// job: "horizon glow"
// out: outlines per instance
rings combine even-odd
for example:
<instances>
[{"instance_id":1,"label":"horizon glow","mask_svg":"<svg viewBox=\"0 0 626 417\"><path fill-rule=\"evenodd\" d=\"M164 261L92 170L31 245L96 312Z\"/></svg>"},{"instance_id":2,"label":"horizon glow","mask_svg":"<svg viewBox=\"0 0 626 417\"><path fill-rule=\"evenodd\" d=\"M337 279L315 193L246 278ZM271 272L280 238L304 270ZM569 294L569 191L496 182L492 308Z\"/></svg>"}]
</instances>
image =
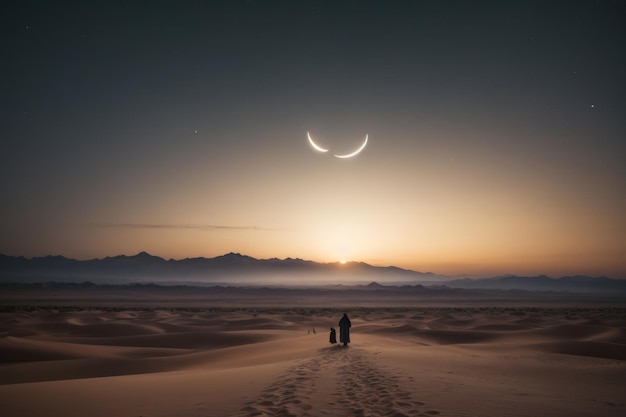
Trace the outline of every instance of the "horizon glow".
<instances>
[{"instance_id":1,"label":"horizon glow","mask_svg":"<svg viewBox=\"0 0 626 417\"><path fill-rule=\"evenodd\" d=\"M145 251L167 258L211 257L234 251L258 258L299 258L322 262L350 260L448 275L580 275L626 277L626 128L625 27L622 20L626 4L607 2L468 4L427 3L342 5L294 5L218 2L193 7L98 4L63 9L16 4L7 16L6 88L0 99L5 111L0 128L3 150L0 156L0 254L31 257L59 254L80 260ZM354 155L355 139L368 132L358 154L344 160L317 153L309 132L337 155Z\"/></svg>"}]
</instances>

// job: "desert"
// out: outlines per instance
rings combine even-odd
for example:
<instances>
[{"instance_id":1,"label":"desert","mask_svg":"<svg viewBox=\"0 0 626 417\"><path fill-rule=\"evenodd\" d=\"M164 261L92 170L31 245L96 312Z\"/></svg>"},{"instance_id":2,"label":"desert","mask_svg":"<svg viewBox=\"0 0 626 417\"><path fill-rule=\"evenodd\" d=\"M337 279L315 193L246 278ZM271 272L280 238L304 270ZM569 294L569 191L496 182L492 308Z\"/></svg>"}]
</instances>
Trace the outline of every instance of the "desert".
<instances>
[{"instance_id":1,"label":"desert","mask_svg":"<svg viewBox=\"0 0 626 417\"><path fill-rule=\"evenodd\" d=\"M4 1L0 14L2 33L0 152L0 417L624 417L626 411L626 0L530 1L259 1L255 0L169 1L45 1Z\"/></svg>"},{"instance_id":2,"label":"desert","mask_svg":"<svg viewBox=\"0 0 626 417\"><path fill-rule=\"evenodd\" d=\"M285 303L274 306L165 307L140 305L37 305L3 305L0 320L0 414L7 417L48 416L135 416L158 417L175 416L204 417L301 416L622 416L626 408L626 309L622 306L517 307L495 306L360 306L302 307ZM351 342L347 347L329 344L329 331L345 311L352 321Z\"/></svg>"}]
</instances>

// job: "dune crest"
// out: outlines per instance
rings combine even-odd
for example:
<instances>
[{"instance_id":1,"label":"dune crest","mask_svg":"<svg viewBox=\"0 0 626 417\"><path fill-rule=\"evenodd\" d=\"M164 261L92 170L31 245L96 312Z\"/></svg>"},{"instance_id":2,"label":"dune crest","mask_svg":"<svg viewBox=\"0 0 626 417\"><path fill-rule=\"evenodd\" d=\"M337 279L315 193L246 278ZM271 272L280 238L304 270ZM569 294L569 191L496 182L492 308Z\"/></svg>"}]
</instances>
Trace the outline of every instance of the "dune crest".
<instances>
[{"instance_id":1,"label":"dune crest","mask_svg":"<svg viewBox=\"0 0 626 417\"><path fill-rule=\"evenodd\" d=\"M328 344L328 329L336 326L341 313L335 308L148 309L126 310L101 308L92 310L23 310L0 312L0 410L3 416L41 416L51 409L65 416L169 416L173 415L230 417L351 415L358 416L412 416L463 415L506 416L548 415L553 416L599 415L620 417L626 410L623 393L626 388L626 309L421 308L361 308L350 311L352 342L347 348Z\"/></svg>"}]
</instances>

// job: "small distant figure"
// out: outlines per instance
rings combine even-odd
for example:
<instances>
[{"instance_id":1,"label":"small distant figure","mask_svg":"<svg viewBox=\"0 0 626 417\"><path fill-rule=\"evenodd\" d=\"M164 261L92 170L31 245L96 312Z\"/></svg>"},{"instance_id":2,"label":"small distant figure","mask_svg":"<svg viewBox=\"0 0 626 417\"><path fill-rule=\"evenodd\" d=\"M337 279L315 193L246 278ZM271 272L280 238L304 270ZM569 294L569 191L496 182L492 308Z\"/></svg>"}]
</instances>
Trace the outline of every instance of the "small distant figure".
<instances>
[{"instance_id":1,"label":"small distant figure","mask_svg":"<svg viewBox=\"0 0 626 417\"><path fill-rule=\"evenodd\" d=\"M329 341L332 345L333 344L337 343L336 335L336 331L332 326L330 329L330 336Z\"/></svg>"},{"instance_id":2,"label":"small distant figure","mask_svg":"<svg viewBox=\"0 0 626 417\"><path fill-rule=\"evenodd\" d=\"M349 318L348 317L347 313L344 313L342 318L341 318L339 322L340 336L340 342L343 343L343 346L347 346L350 341L350 331L351 323Z\"/></svg>"}]
</instances>

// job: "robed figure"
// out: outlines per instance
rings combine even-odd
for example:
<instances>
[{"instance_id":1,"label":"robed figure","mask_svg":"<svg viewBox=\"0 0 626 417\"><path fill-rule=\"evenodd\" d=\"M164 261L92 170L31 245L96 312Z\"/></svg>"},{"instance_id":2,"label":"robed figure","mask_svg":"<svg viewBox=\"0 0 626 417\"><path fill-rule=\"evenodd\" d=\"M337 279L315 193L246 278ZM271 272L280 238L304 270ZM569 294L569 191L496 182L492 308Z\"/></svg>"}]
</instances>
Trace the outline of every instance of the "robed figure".
<instances>
[{"instance_id":1,"label":"robed figure","mask_svg":"<svg viewBox=\"0 0 626 417\"><path fill-rule=\"evenodd\" d=\"M350 341L350 330L351 324L350 320L347 315L347 313L344 313L342 318L341 318L339 322L340 336L340 341L345 347Z\"/></svg>"},{"instance_id":2,"label":"robed figure","mask_svg":"<svg viewBox=\"0 0 626 417\"><path fill-rule=\"evenodd\" d=\"M330 330L329 342L332 344L333 344L337 343L336 336L336 332L335 328L331 327Z\"/></svg>"}]
</instances>

